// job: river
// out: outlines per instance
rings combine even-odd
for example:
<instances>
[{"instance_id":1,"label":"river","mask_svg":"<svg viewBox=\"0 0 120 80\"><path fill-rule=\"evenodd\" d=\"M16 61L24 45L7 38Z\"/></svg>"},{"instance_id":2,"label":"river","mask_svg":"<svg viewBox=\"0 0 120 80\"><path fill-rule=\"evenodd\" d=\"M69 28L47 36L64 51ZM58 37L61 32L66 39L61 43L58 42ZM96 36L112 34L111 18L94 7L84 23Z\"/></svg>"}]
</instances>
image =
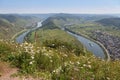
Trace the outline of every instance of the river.
<instances>
[{"instance_id":1,"label":"river","mask_svg":"<svg viewBox=\"0 0 120 80\"><path fill-rule=\"evenodd\" d=\"M96 43L82 36L75 34L74 34L71 32L70 32L66 31L73 36L74 36L86 47L88 51L91 51L94 55L103 59L105 59L105 57L106 57L102 48ZM34 30L42 26L42 23L41 25L42 22L38 22L37 26L34 28L23 33L16 38L16 42L19 43L23 43L24 41L24 39L29 32Z\"/></svg>"},{"instance_id":2,"label":"river","mask_svg":"<svg viewBox=\"0 0 120 80\"><path fill-rule=\"evenodd\" d=\"M75 37L86 47L88 51L92 52L94 55L103 59L105 59L105 57L106 57L103 49L96 43L82 36L75 34L71 32L67 31L68 33Z\"/></svg>"},{"instance_id":3,"label":"river","mask_svg":"<svg viewBox=\"0 0 120 80\"><path fill-rule=\"evenodd\" d=\"M38 22L36 27L32 29L30 29L27 31L23 33L16 38L16 42L19 43L23 43L24 41L24 39L28 33L42 26L42 21L40 22Z\"/></svg>"}]
</instances>

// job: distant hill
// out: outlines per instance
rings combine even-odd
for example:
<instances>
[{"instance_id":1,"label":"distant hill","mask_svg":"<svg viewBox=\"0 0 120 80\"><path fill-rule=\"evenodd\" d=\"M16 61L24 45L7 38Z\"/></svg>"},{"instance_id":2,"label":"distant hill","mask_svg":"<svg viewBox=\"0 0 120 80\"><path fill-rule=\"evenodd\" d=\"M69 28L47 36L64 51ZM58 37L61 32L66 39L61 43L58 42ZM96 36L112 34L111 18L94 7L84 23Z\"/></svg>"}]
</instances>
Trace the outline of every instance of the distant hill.
<instances>
[{"instance_id":1,"label":"distant hill","mask_svg":"<svg viewBox=\"0 0 120 80\"><path fill-rule=\"evenodd\" d=\"M40 20L39 18L31 16L26 16L14 14L0 14L0 18L4 19L10 22L11 23L18 25L17 26L26 28L27 27L31 27L32 24Z\"/></svg>"},{"instance_id":2,"label":"distant hill","mask_svg":"<svg viewBox=\"0 0 120 80\"><path fill-rule=\"evenodd\" d=\"M103 19L106 18L108 18L109 16L109 18L113 16L105 15L94 15L90 14L92 15L88 14L69 14L59 13L61 14L56 14L47 18L43 23L44 24L49 23L47 22L52 22L53 23L60 28L64 27L66 25L80 24L83 23L90 22Z\"/></svg>"},{"instance_id":3,"label":"distant hill","mask_svg":"<svg viewBox=\"0 0 120 80\"><path fill-rule=\"evenodd\" d=\"M106 19L102 19L97 21L96 22L101 24L105 26L114 26L120 28L120 18L104 18Z\"/></svg>"},{"instance_id":4,"label":"distant hill","mask_svg":"<svg viewBox=\"0 0 120 80\"><path fill-rule=\"evenodd\" d=\"M20 30L24 29L21 27L14 27L16 26L5 19L0 19L0 39L8 39L12 37L12 35L13 35Z\"/></svg>"},{"instance_id":5,"label":"distant hill","mask_svg":"<svg viewBox=\"0 0 120 80\"><path fill-rule=\"evenodd\" d=\"M70 14L57 14L55 15L54 15L46 19L42 24L44 25L50 23L54 23L57 27L61 28L65 26L63 25L70 24L74 24L81 23L83 21L80 17Z\"/></svg>"},{"instance_id":6,"label":"distant hill","mask_svg":"<svg viewBox=\"0 0 120 80\"><path fill-rule=\"evenodd\" d=\"M41 19L39 19L35 17L28 16L24 16L13 14L0 14L0 39L9 39L16 33L26 28L30 28L35 26L36 25L36 21L37 22Z\"/></svg>"},{"instance_id":7,"label":"distant hill","mask_svg":"<svg viewBox=\"0 0 120 80\"><path fill-rule=\"evenodd\" d=\"M39 18L43 20L44 20L51 16L55 15L55 13L50 13L46 14L21 14L21 16L31 16Z\"/></svg>"}]
</instances>

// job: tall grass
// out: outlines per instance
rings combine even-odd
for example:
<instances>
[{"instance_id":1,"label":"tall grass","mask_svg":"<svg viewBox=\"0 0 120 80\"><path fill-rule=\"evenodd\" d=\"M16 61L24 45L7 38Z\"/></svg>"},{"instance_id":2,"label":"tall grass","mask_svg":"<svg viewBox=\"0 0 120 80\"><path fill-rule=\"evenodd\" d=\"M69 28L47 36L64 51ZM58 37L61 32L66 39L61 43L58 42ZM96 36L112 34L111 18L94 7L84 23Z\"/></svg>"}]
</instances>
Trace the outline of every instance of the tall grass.
<instances>
[{"instance_id":1,"label":"tall grass","mask_svg":"<svg viewBox=\"0 0 120 80\"><path fill-rule=\"evenodd\" d=\"M64 49L57 49L52 47L42 46L35 46L34 44L28 43L24 43L20 45L13 43L0 41L0 51L1 57L2 57L0 61L6 61L11 63L11 65L16 66L18 69L19 67L19 73L23 75L30 75L35 77L39 77L43 79L44 80L119 80L120 70L120 61L110 61L108 62L104 60L100 59L97 58L88 52L87 52L84 54L76 55L75 52L63 50ZM66 47L61 47L64 48ZM6 54L5 56L3 55Z\"/></svg>"}]
</instances>

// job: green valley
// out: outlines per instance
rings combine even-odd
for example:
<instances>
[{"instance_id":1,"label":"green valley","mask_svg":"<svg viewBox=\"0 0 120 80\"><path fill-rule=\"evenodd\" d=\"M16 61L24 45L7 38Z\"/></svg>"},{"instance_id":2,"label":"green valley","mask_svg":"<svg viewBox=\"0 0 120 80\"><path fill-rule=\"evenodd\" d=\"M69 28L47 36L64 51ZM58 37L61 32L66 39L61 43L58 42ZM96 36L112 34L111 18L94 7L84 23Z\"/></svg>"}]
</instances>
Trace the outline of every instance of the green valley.
<instances>
[{"instance_id":1,"label":"green valley","mask_svg":"<svg viewBox=\"0 0 120 80\"><path fill-rule=\"evenodd\" d=\"M2 39L7 39L11 38L14 34L22 30L27 29L33 29L34 26L36 26L36 22L41 20L40 19L39 17L31 16L27 17L19 16L18 20L10 18L0 18L0 23L1 29L0 33L2 36L1 35L0 46L0 69L0 79L12 79L19 80L23 79L32 80L119 80L120 71L119 50L119 29L114 25L105 25L99 22L99 20L105 19L111 16L101 16L101 15L96 17L96 15L91 17L87 17L82 15L68 14L56 14L47 18L42 22L42 26L37 28L36 29L29 32L25 38L25 42L21 43L21 44L14 42L8 41ZM92 52L88 51L86 47L74 36L70 35L65 29L67 29L73 32L74 34L81 35L89 37L88 39L93 39L102 43L109 52L111 51L108 49L112 49L113 53L110 53L110 60L102 59L100 58L95 56ZM92 45L92 43L86 42L90 48L94 47L96 45ZM108 47L108 44L116 47L114 52L114 48ZM7 29L7 27L10 34L4 32L3 30ZM6 77L5 74L10 75L10 77ZM8 69L9 73L5 73ZM116 45L113 45L112 40L115 44ZM116 51L118 50L117 54L116 55ZM10 32L13 30L15 32ZM8 34L5 36L3 35ZM116 44L117 41L118 44ZM35 23L30 23L33 22ZM6 36L8 35L9 37Z\"/></svg>"}]
</instances>

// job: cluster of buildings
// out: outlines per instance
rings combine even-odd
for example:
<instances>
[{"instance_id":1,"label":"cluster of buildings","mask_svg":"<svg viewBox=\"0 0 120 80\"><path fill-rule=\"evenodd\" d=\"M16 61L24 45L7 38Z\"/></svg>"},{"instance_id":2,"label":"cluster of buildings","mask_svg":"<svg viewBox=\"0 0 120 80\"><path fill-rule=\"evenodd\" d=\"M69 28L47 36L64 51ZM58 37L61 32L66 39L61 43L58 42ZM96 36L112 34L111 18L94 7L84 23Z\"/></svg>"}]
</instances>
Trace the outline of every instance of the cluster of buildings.
<instances>
[{"instance_id":1,"label":"cluster of buildings","mask_svg":"<svg viewBox=\"0 0 120 80\"><path fill-rule=\"evenodd\" d=\"M120 37L114 36L109 34L105 32L97 31L96 30L93 34L95 35L96 40L100 42L105 46L108 51L110 55L111 59L115 60L118 59L120 60Z\"/></svg>"}]
</instances>

